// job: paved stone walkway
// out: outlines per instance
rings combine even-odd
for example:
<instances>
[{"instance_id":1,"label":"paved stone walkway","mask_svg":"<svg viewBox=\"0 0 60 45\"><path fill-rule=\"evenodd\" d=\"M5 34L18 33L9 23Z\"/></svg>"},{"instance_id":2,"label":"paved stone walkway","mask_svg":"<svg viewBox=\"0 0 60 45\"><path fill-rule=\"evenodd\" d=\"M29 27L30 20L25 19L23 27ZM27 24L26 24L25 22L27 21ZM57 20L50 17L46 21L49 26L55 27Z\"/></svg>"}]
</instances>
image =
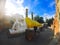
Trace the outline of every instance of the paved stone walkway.
<instances>
[{"instance_id":1,"label":"paved stone walkway","mask_svg":"<svg viewBox=\"0 0 60 45\"><path fill-rule=\"evenodd\" d=\"M6 30L1 32L0 33L0 45L47 45L48 44L50 40L48 39L52 36L53 32L49 29L47 29L45 30L40 32L40 35L36 37L36 38L31 41L29 41L25 39L25 35L23 34L20 35L16 37L10 38L8 38L8 36L6 32Z\"/></svg>"}]
</instances>

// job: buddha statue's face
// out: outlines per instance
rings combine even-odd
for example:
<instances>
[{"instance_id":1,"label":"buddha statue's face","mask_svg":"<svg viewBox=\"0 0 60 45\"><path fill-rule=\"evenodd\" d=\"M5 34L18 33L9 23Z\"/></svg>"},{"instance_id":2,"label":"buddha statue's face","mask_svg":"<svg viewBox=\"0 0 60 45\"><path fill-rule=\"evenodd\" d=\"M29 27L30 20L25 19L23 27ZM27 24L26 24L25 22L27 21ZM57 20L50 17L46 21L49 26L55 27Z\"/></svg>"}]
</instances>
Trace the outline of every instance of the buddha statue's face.
<instances>
[{"instance_id":1,"label":"buddha statue's face","mask_svg":"<svg viewBox=\"0 0 60 45\"><path fill-rule=\"evenodd\" d=\"M24 22L24 18L22 16L19 18L18 19L19 22Z\"/></svg>"},{"instance_id":2,"label":"buddha statue's face","mask_svg":"<svg viewBox=\"0 0 60 45\"><path fill-rule=\"evenodd\" d=\"M23 19L18 19L19 22L23 22L25 20Z\"/></svg>"}]
</instances>

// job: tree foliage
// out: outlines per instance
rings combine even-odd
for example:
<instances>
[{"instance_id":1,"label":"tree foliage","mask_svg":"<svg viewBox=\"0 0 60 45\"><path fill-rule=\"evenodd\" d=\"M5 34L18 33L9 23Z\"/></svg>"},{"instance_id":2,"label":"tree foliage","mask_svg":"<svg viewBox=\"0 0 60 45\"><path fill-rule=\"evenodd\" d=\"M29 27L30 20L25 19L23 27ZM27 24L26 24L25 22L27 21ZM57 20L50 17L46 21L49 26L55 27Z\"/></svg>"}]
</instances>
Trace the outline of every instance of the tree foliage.
<instances>
[{"instance_id":1,"label":"tree foliage","mask_svg":"<svg viewBox=\"0 0 60 45\"><path fill-rule=\"evenodd\" d=\"M41 17L37 15L37 16L34 17L34 20L38 21L40 23L44 23L43 17Z\"/></svg>"},{"instance_id":2,"label":"tree foliage","mask_svg":"<svg viewBox=\"0 0 60 45\"><path fill-rule=\"evenodd\" d=\"M49 19L46 19L46 23L48 23L48 26L52 26L50 25L54 23L53 22L54 18L53 17Z\"/></svg>"}]
</instances>

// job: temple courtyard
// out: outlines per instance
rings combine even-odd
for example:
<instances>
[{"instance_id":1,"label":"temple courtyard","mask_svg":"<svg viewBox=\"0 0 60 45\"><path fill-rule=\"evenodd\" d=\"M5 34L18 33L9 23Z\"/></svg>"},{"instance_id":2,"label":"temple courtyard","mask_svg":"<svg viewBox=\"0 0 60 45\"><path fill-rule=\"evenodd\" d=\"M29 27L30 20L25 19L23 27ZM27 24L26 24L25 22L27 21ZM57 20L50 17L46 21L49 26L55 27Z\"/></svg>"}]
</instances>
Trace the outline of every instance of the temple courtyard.
<instances>
[{"instance_id":1,"label":"temple courtyard","mask_svg":"<svg viewBox=\"0 0 60 45\"><path fill-rule=\"evenodd\" d=\"M8 30L9 29L3 29L3 31L0 31L0 45L49 45L49 43L50 43L52 39L49 38L53 37L53 31L52 30L48 28L45 28L41 31L40 31L39 35L34 38L34 39L30 41L25 39L25 34L21 34L17 36L13 37L9 37Z\"/></svg>"}]
</instances>

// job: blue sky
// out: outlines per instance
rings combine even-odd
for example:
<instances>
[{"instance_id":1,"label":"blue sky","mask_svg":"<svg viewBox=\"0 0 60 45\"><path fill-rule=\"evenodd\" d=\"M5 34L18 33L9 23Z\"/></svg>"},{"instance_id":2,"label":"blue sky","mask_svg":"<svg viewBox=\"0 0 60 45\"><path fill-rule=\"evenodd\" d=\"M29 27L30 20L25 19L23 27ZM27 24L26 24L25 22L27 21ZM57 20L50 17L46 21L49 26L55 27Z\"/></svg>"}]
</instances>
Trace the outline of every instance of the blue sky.
<instances>
[{"instance_id":1,"label":"blue sky","mask_svg":"<svg viewBox=\"0 0 60 45\"><path fill-rule=\"evenodd\" d=\"M30 14L32 12L36 13L36 14L41 16L45 13L49 14L51 16L53 13L54 15L56 11L54 10L56 10L55 7L55 0L24 0L23 6L24 5L25 6L29 6L30 8Z\"/></svg>"},{"instance_id":2,"label":"blue sky","mask_svg":"<svg viewBox=\"0 0 60 45\"><path fill-rule=\"evenodd\" d=\"M37 15L44 17L45 18L47 18L45 17L50 18L54 16L56 11L55 5L55 3L56 5L55 0L8 0L10 1L7 0L6 7L7 10L5 11L8 13L14 13L12 14L18 13L24 16L25 16L25 9L28 8L29 10L29 18L32 11L33 12L35 17Z\"/></svg>"}]
</instances>

